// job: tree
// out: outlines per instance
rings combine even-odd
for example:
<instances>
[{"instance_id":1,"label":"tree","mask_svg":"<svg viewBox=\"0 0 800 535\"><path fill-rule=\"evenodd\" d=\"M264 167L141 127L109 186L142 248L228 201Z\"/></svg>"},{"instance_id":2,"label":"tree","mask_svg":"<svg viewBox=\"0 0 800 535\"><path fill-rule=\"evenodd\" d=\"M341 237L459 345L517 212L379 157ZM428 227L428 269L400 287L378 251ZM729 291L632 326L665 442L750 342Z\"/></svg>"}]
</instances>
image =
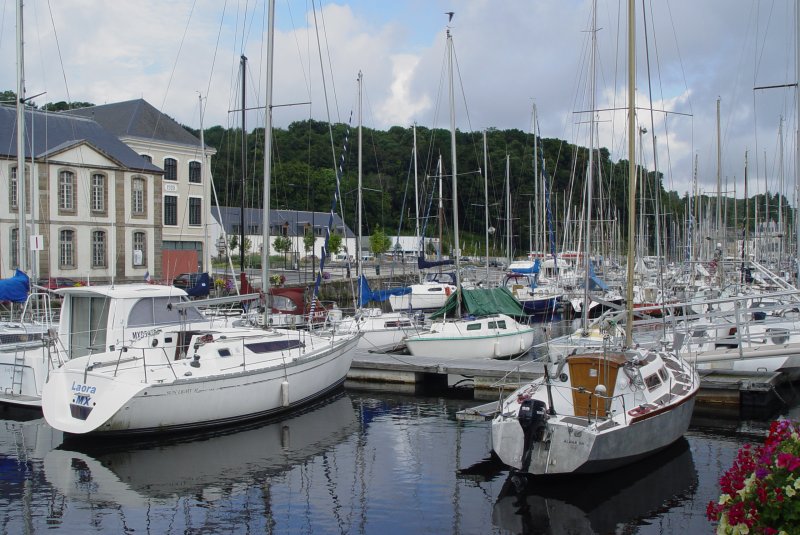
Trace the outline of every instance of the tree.
<instances>
[{"instance_id":1,"label":"tree","mask_svg":"<svg viewBox=\"0 0 800 535\"><path fill-rule=\"evenodd\" d=\"M303 240L304 248L307 254L313 251L315 242L315 237L313 232L313 228L308 225L305 229Z\"/></svg>"},{"instance_id":2,"label":"tree","mask_svg":"<svg viewBox=\"0 0 800 535\"><path fill-rule=\"evenodd\" d=\"M391 246L391 242L388 236L386 236L381 227L377 225L374 232L370 237L370 247L373 254L377 256L381 255L387 251L388 251Z\"/></svg>"},{"instance_id":3,"label":"tree","mask_svg":"<svg viewBox=\"0 0 800 535\"><path fill-rule=\"evenodd\" d=\"M378 261L376 268L376 274L380 275L381 259L382 254L389 250L391 246L391 242L388 236L387 237L379 225L376 225L374 233L370 237L370 247L373 254L377 257Z\"/></svg>"},{"instance_id":4,"label":"tree","mask_svg":"<svg viewBox=\"0 0 800 535\"><path fill-rule=\"evenodd\" d=\"M286 269L286 255L291 249L292 244L290 239L285 236L277 236L273 242L273 246L276 251L284 255L284 269Z\"/></svg>"},{"instance_id":5,"label":"tree","mask_svg":"<svg viewBox=\"0 0 800 535\"><path fill-rule=\"evenodd\" d=\"M339 253L342 248L342 236L337 233L332 233L328 241L328 249L331 254L335 255Z\"/></svg>"}]
</instances>

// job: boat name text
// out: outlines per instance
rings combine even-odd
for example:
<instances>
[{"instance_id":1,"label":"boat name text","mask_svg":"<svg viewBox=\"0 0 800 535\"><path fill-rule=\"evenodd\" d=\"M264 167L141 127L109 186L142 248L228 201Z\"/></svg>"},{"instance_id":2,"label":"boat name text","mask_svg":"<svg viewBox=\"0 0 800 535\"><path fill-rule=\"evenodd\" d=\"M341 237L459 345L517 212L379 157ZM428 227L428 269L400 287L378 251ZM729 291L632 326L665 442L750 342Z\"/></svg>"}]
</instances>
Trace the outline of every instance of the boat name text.
<instances>
[{"instance_id":1,"label":"boat name text","mask_svg":"<svg viewBox=\"0 0 800 535\"><path fill-rule=\"evenodd\" d=\"M162 329L158 328L148 330L144 331L137 331L132 333L131 336L133 340L138 340L150 336L154 336L162 332Z\"/></svg>"}]
</instances>

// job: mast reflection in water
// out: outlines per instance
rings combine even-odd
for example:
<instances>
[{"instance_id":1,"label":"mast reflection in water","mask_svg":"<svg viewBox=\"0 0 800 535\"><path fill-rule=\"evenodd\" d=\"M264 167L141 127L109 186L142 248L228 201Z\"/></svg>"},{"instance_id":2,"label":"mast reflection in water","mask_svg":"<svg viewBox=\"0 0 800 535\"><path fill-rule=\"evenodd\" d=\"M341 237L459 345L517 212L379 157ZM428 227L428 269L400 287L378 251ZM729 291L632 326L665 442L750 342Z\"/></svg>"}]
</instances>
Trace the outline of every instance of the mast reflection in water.
<instances>
[{"instance_id":1,"label":"mast reflection in water","mask_svg":"<svg viewBox=\"0 0 800 535\"><path fill-rule=\"evenodd\" d=\"M0 412L0 524L6 533L34 533L54 529L61 533L273 533L342 534L445 533L458 534L511 533L691 533L712 531L704 515L706 502L719 496L719 473L730 465L741 442L752 437L693 428L681 443L625 470L580 479L536 480L520 493L504 467L488 460L491 440L488 422L458 422L456 411L475 405L475 401L349 391L281 421L210 433L134 443L99 442L95 439L66 442L40 418L28 421Z\"/></svg>"}]
</instances>

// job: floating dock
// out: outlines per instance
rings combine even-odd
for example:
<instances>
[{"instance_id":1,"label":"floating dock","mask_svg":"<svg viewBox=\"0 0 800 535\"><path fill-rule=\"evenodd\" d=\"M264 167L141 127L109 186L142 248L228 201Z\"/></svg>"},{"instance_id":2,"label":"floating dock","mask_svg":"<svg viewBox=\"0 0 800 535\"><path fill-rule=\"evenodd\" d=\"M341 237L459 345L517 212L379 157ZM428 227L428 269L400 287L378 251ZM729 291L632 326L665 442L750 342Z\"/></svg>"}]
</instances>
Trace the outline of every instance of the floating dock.
<instances>
[{"instance_id":1,"label":"floating dock","mask_svg":"<svg viewBox=\"0 0 800 535\"><path fill-rule=\"evenodd\" d=\"M484 419L500 397L501 391L510 392L518 386L542 377L544 373L543 363L529 360L459 359L445 360L435 357L421 357L377 351L357 350L347 377L347 387L355 389L376 389L407 393L417 393L427 388L468 387L472 389L473 398L477 400L494 400L485 406L475 407L472 419ZM739 407L745 409L765 409L785 403L785 391L793 389L792 382L800 379L800 373L758 371L754 372L743 372L721 369L710 369L700 371L701 385L697 398L697 404L721 407Z\"/></svg>"}]
</instances>

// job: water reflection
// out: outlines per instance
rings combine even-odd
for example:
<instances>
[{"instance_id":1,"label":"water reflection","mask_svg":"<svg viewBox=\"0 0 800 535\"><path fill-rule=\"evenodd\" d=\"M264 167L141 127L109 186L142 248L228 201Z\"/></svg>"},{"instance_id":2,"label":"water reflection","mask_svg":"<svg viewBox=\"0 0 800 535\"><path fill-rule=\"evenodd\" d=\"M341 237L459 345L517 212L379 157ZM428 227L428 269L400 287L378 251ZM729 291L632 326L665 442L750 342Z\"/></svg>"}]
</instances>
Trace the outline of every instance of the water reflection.
<instances>
[{"instance_id":1,"label":"water reflection","mask_svg":"<svg viewBox=\"0 0 800 535\"><path fill-rule=\"evenodd\" d=\"M693 496L697 487L698 476L688 442L683 439L662 452L632 465L607 473L582 477L536 478L520 481L514 474L508 477L501 490L493 509L492 520L495 526L512 533L527 534L578 534L619 532L620 526L633 527L648 519L676 507Z\"/></svg>"},{"instance_id":2,"label":"water reflection","mask_svg":"<svg viewBox=\"0 0 800 535\"><path fill-rule=\"evenodd\" d=\"M168 502L175 498L191 496L201 503L242 492L272 475L291 468L321 454L358 430L359 425L352 401L345 393L327 402L313 407L277 422L258 425L248 429L177 437L156 442L125 443L93 442L66 443L46 454L44 461L45 478L61 493L67 497L89 503L137 506L150 502Z\"/></svg>"}]
</instances>

